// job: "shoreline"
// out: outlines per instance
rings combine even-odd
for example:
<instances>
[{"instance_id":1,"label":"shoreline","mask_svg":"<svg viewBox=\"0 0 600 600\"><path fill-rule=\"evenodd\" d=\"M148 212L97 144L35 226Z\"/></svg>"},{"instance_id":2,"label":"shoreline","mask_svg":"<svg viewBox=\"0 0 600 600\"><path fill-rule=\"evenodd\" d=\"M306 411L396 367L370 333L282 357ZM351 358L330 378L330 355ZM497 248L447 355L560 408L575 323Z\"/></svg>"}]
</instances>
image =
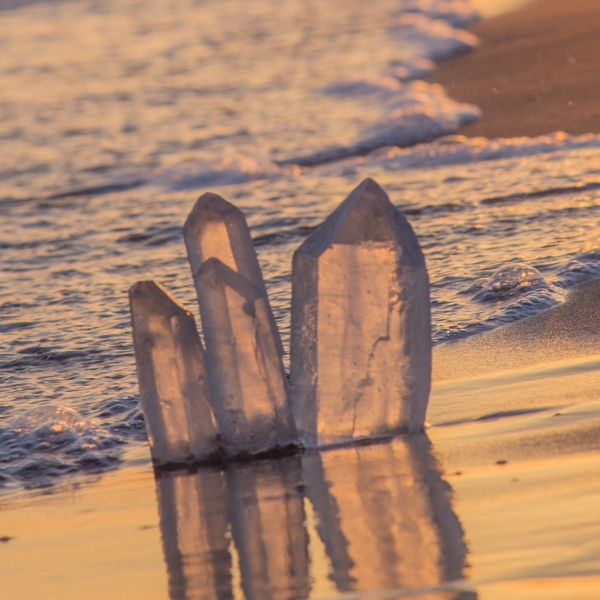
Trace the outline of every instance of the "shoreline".
<instances>
[{"instance_id":1,"label":"shoreline","mask_svg":"<svg viewBox=\"0 0 600 600\"><path fill-rule=\"evenodd\" d=\"M481 44L474 51L440 62L427 82L442 84L451 98L457 101L477 105L483 113L478 121L460 128L456 133L473 137L499 138L534 137L560 131L573 135L600 132L600 105L597 100L600 89L597 61L600 54L600 4L594 0L538 0L508 13L480 21L467 29L479 38Z\"/></svg>"}]
</instances>

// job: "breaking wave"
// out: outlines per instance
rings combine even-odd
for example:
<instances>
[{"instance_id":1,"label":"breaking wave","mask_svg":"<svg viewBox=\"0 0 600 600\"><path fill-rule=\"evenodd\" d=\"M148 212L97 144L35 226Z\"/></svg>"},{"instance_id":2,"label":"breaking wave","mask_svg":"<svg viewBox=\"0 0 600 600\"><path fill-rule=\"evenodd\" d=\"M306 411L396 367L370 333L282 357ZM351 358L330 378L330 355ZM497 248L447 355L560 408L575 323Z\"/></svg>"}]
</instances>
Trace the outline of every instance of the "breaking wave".
<instances>
[{"instance_id":1,"label":"breaking wave","mask_svg":"<svg viewBox=\"0 0 600 600\"><path fill-rule=\"evenodd\" d=\"M432 19L425 14L405 13L400 15L390 27L389 31L392 37L404 43L414 49L413 51L421 57L434 60L450 56L473 49L478 44L478 40L473 34L453 27L441 17Z\"/></svg>"},{"instance_id":2,"label":"breaking wave","mask_svg":"<svg viewBox=\"0 0 600 600\"><path fill-rule=\"evenodd\" d=\"M85 419L73 409L64 406L49 404L30 409L21 415L11 420L8 425L0 429L0 483L6 485L11 482L21 482L27 487L45 487L58 476L77 472L98 473L114 467L119 463L119 447L124 440L104 429L96 422Z\"/></svg>"},{"instance_id":3,"label":"breaking wave","mask_svg":"<svg viewBox=\"0 0 600 600\"><path fill-rule=\"evenodd\" d=\"M470 50L478 45L475 35L453 26L464 26L479 17L467 2L444 0L406 0L400 7L388 29L391 38L401 43L402 50L398 59L393 61L381 76L357 77L329 84L323 92L343 98L373 96L374 104L382 109L380 120L360 133L352 144L332 146L309 154L296 156L277 161L279 165L291 164L310 166L331 162L354 156L362 156L384 146L406 147L456 131L461 126L479 118L480 110L475 106L458 103L447 97L442 87L419 80L431 73L434 65L432 61Z\"/></svg>"},{"instance_id":4,"label":"breaking wave","mask_svg":"<svg viewBox=\"0 0 600 600\"><path fill-rule=\"evenodd\" d=\"M557 273L555 277L554 283L559 286L567 288L575 284L600 277L600 235L593 235L584 242L577 254L562 266Z\"/></svg>"},{"instance_id":5,"label":"breaking wave","mask_svg":"<svg viewBox=\"0 0 600 600\"><path fill-rule=\"evenodd\" d=\"M399 13L419 13L425 15L431 19L442 19L449 23L452 27L464 27L479 19L479 13L465 0L401 0Z\"/></svg>"},{"instance_id":6,"label":"breaking wave","mask_svg":"<svg viewBox=\"0 0 600 600\"><path fill-rule=\"evenodd\" d=\"M481 302L494 302L528 294L539 289L549 289L550 287L548 283L539 271L530 265L518 263L505 265L496 270L488 279L480 280L473 286L476 288L482 288L473 295L473 300Z\"/></svg>"}]
</instances>

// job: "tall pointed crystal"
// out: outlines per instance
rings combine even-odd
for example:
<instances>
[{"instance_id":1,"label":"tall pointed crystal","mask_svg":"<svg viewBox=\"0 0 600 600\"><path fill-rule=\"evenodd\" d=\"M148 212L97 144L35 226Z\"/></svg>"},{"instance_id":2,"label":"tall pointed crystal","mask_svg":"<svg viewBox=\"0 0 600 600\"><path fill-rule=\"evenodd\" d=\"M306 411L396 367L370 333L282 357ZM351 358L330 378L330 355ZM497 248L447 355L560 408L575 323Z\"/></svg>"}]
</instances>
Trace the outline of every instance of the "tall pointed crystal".
<instances>
[{"instance_id":1,"label":"tall pointed crystal","mask_svg":"<svg viewBox=\"0 0 600 600\"><path fill-rule=\"evenodd\" d=\"M165 288L153 281L143 281L135 284L129 291L132 318L134 347L140 391L141 403L153 458L157 463L186 462L207 458L217 450L216 430L211 411L209 390L205 377L203 351L192 314L176 301Z\"/></svg>"},{"instance_id":2,"label":"tall pointed crystal","mask_svg":"<svg viewBox=\"0 0 600 600\"><path fill-rule=\"evenodd\" d=\"M287 445L296 437L289 404L287 382L277 345L278 341L271 325L267 298L257 286L216 258L211 258L203 263L194 278L199 298L215 414L223 443L228 451L245 452L258 452L277 446Z\"/></svg>"},{"instance_id":3,"label":"tall pointed crystal","mask_svg":"<svg viewBox=\"0 0 600 600\"><path fill-rule=\"evenodd\" d=\"M185 222L183 231L191 269L194 276L205 261L211 258L216 258L241 275L257 287L264 296L268 298L267 292L250 233L244 214L232 204L216 194L205 193L197 201ZM278 331L270 307L267 301L268 315L279 354L283 356L283 349Z\"/></svg>"},{"instance_id":4,"label":"tall pointed crystal","mask_svg":"<svg viewBox=\"0 0 600 600\"><path fill-rule=\"evenodd\" d=\"M423 428L430 386L431 358L429 283L423 254L411 226L390 201L383 189L371 179L367 179L314 231L294 254L292 276L292 305L291 370L294 418L302 441L311 446L402 431L417 431Z\"/></svg>"}]
</instances>

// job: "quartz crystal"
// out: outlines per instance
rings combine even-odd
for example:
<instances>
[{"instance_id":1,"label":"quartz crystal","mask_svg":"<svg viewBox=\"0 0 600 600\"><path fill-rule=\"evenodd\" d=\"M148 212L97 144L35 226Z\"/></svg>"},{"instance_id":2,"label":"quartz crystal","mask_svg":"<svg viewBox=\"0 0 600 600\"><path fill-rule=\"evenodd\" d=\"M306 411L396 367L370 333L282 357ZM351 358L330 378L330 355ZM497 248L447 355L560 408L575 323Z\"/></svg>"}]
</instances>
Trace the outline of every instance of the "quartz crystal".
<instances>
[{"instance_id":1,"label":"quartz crystal","mask_svg":"<svg viewBox=\"0 0 600 600\"><path fill-rule=\"evenodd\" d=\"M272 326L267 298L260 288L216 258L212 258L204 262L194 277L200 303L204 337L207 349L207 361L215 414L219 427L222 441L228 452L260 452L276 446L288 445L296 437L288 399L287 381L278 349L278 337Z\"/></svg>"},{"instance_id":2,"label":"quartz crystal","mask_svg":"<svg viewBox=\"0 0 600 600\"><path fill-rule=\"evenodd\" d=\"M359 438L422 430L430 387L431 345L428 277L422 252L411 226L390 201L383 189L371 179L367 179L314 231L294 254L292 276L292 312L291 369L293 413L301 441L309 447Z\"/></svg>"},{"instance_id":3,"label":"quartz crystal","mask_svg":"<svg viewBox=\"0 0 600 600\"><path fill-rule=\"evenodd\" d=\"M133 329L134 348L139 382L141 403L153 458L157 463L178 463L205 459L211 456L217 449L216 429L211 410L209 389L205 378L204 354L192 314L176 301L164 287L152 281L143 281L135 284L129 292Z\"/></svg>"},{"instance_id":4,"label":"quartz crystal","mask_svg":"<svg viewBox=\"0 0 600 600\"><path fill-rule=\"evenodd\" d=\"M208 371L214 400L214 408L224 446L228 452L259 452L275 446L286 445L294 440L295 434L289 403L288 385L282 361L283 350L246 220L242 212L224 199L214 194L207 193L199 198L184 225L184 235L199 302L209 367Z\"/></svg>"}]
</instances>

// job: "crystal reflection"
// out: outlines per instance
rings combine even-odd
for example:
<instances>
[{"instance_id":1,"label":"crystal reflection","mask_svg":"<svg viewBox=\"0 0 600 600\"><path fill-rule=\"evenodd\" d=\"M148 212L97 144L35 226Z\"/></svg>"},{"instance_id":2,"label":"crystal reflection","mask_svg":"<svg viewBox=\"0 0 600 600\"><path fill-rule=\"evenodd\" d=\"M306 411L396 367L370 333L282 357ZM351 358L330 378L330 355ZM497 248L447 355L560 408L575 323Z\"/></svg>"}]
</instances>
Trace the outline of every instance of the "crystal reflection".
<instances>
[{"instance_id":1,"label":"crystal reflection","mask_svg":"<svg viewBox=\"0 0 600 600\"><path fill-rule=\"evenodd\" d=\"M462 580L466 550L460 523L452 511L447 484L440 478L426 435L399 437L388 443L335 449L273 460L231 465L223 470L198 469L194 472L157 472L157 484L163 542L172 600L228 599L275 600L314 598L425 598L433 600L474 599L475 594L453 583Z\"/></svg>"}]
</instances>

